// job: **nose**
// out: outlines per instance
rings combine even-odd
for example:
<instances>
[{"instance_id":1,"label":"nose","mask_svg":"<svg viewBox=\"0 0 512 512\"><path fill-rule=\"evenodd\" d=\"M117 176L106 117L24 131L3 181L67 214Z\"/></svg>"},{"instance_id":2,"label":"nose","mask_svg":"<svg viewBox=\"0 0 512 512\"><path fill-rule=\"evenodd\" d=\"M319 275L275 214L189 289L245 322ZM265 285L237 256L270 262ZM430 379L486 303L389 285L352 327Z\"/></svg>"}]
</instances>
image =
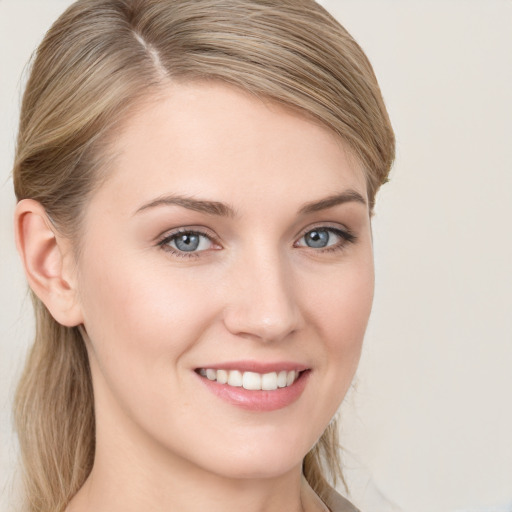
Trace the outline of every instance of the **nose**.
<instances>
[{"instance_id":1,"label":"nose","mask_svg":"<svg viewBox=\"0 0 512 512\"><path fill-rule=\"evenodd\" d=\"M226 288L227 297L224 315L224 323L228 331L235 335L257 339L264 342L279 342L302 327L302 317L291 269L278 255L263 255L259 252L236 265L236 269L231 268L229 284Z\"/></svg>"}]
</instances>

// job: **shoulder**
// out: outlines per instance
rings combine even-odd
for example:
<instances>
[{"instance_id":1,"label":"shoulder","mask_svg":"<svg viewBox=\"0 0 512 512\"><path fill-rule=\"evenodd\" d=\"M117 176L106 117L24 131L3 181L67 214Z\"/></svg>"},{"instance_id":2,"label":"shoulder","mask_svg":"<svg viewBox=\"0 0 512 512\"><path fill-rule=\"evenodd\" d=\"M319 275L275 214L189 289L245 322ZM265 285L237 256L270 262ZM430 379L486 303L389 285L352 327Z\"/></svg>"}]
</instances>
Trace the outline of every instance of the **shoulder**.
<instances>
[{"instance_id":1,"label":"shoulder","mask_svg":"<svg viewBox=\"0 0 512 512\"><path fill-rule=\"evenodd\" d=\"M324 498L325 503L331 512L361 512L345 498L338 493L334 489L330 489L327 494Z\"/></svg>"}]
</instances>

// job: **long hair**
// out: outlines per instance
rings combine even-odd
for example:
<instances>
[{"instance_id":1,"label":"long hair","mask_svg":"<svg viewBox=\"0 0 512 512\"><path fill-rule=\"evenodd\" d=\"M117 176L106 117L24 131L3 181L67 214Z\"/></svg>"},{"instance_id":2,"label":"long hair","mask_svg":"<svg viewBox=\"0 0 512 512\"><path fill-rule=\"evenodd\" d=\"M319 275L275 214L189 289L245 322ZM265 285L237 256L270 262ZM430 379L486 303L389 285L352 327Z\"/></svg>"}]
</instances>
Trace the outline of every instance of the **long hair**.
<instances>
[{"instance_id":1,"label":"long hair","mask_svg":"<svg viewBox=\"0 0 512 512\"><path fill-rule=\"evenodd\" d=\"M23 99L13 174L17 199L32 198L41 203L59 231L77 243L86 202L108 172L109 149L117 130L142 101L174 81L219 80L286 106L322 123L343 139L364 169L371 208L378 188L386 181L394 156L394 135L372 67L360 47L340 24L313 0L78 0L53 24L36 53ZM25 475L26 512L53 512L63 510L85 481L92 468L95 448L94 404L90 371L84 343L78 327L70 328L56 323L40 300L33 294L36 317L36 337L15 396L15 417ZM323 497L331 480L340 474L336 424L332 423L304 460L303 472L315 491Z\"/></svg>"}]
</instances>

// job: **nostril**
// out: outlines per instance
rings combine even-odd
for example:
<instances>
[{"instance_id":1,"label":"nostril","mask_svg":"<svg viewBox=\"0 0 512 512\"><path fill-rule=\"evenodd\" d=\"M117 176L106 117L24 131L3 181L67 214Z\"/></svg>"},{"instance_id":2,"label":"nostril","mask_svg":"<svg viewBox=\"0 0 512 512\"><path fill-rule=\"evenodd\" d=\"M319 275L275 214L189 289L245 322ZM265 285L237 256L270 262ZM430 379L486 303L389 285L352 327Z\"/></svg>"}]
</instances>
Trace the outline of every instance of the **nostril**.
<instances>
[{"instance_id":1,"label":"nostril","mask_svg":"<svg viewBox=\"0 0 512 512\"><path fill-rule=\"evenodd\" d=\"M223 320L228 331L235 335L245 337L253 337L267 342L278 341L290 335L300 328L301 322L301 312L296 298L297 289L289 268L284 266L280 255L269 256L268 251L264 252L259 245L247 258L238 260L243 261L243 265L237 266L228 278L234 280L231 287L225 286L230 294L225 296L226 301L223 313Z\"/></svg>"},{"instance_id":2,"label":"nostril","mask_svg":"<svg viewBox=\"0 0 512 512\"><path fill-rule=\"evenodd\" d=\"M300 315L294 306L283 305L275 307L273 311L269 312L266 306L262 308L262 304L255 301L247 306L239 304L236 308L232 307L224 313L224 323L228 331L235 335L245 337L254 337L267 342L278 341L290 336L300 328Z\"/></svg>"}]
</instances>

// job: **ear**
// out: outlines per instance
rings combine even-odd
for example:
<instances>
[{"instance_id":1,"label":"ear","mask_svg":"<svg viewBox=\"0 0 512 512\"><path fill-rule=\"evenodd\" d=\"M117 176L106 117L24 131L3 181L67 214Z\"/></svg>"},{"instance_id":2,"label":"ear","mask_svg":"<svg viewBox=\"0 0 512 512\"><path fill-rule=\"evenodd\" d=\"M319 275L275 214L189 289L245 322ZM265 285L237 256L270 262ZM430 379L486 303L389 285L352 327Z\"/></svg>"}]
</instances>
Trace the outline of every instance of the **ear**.
<instances>
[{"instance_id":1,"label":"ear","mask_svg":"<svg viewBox=\"0 0 512 512\"><path fill-rule=\"evenodd\" d=\"M36 201L29 199L23 199L17 205L15 211L15 227L16 245L22 261L29 285L33 291L45 305L55 320L61 324L69 327L80 325L83 321L77 294L74 261L70 241L60 236L48 217L42 205Z\"/></svg>"}]
</instances>

